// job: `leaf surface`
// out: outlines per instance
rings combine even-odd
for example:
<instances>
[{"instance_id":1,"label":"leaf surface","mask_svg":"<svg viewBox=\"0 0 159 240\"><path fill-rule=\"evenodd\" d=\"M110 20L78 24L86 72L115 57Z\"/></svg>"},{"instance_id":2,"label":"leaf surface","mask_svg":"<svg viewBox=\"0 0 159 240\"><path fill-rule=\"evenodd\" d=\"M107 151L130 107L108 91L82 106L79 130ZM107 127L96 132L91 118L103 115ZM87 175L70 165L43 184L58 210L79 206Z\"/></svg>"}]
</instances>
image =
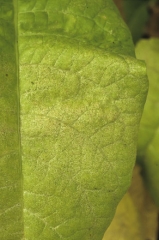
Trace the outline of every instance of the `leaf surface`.
<instances>
[{"instance_id":1,"label":"leaf surface","mask_svg":"<svg viewBox=\"0 0 159 240\"><path fill-rule=\"evenodd\" d=\"M0 240L17 240L21 239L30 240L58 240L62 239L77 240L100 240L113 217L117 205L129 186L136 153L137 132L147 90L147 80L144 62L135 59L134 50L130 34L111 0L89 1L80 0L72 1L68 0L14 1L4 1L0 0L2 29L0 42L1 66L0 76L2 97L0 101L1 121L1 169L1 183L2 196L0 204L1 208L1 223Z\"/></svg>"}]
</instances>

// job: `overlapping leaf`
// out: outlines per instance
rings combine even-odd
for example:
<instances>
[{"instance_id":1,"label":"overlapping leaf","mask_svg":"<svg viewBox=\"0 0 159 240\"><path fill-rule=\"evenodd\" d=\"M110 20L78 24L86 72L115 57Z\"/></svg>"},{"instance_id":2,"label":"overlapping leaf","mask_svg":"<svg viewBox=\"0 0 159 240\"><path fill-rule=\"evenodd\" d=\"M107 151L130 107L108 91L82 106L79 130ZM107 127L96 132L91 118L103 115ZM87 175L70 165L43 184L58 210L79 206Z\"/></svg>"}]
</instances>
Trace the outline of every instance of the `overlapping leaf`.
<instances>
[{"instance_id":1,"label":"overlapping leaf","mask_svg":"<svg viewBox=\"0 0 159 240\"><path fill-rule=\"evenodd\" d=\"M114 215L115 208L129 186L136 153L137 132L147 89L146 71L143 62L135 59L133 46L129 32L111 1L52 0L6 1L1 1L1 36L0 42L1 66L0 76L1 86L1 97L0 101L1 121L0 137L1 145L1 203L1 224L0 239L5 240L17 240L21 239L30 240L58 240L62 239L77 240L100 240Z\"/></svg>"}]
</instances>

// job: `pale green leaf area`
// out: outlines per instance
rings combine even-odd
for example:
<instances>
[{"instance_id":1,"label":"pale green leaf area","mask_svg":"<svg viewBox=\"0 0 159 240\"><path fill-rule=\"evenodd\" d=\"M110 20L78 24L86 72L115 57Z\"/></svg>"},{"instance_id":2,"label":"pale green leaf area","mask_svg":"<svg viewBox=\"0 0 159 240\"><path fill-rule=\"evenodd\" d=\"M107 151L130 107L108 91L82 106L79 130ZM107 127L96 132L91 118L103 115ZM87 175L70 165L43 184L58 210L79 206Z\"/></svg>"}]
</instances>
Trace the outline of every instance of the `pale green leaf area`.
<instances>
[{"instance_id":1,"label":"pale green leaf area","mask_svg":"<svg viewBox=\"0 0 159 240\"><path fill-rule=\"evenodd\" d=\"M150 40L143 40L139 42L136 48L136 54L139 59L145 60L147 67L147 72L149 80L149 90L146 103L144 109L143 115L141 121L139 134L138 147L138 160L142 165L144 169L144 175L146 182L157 205L159 206L159 184L158 186L159 180L159 139L159 127L158 129L159 123L159 39L152 39Z\"/></svg>"},{"instance_id":2,"label":"pale green leaf area","mask_svg":"<svg viewBox=\"0 0 159 240\"><path fill-rule=\"evenodd\" d=\"M1 151L0 170L0 188L1 192L0 205L0 240L101 240L114 215L116 207L130 185L136 153L137 133L147 91L147 81L145 64L135 58L133 45L129 31L121 18L112 1L57 0L4 1L0 0L0 79L1 83L0 108L0 147Z\"/></svg>"}]
</instances>

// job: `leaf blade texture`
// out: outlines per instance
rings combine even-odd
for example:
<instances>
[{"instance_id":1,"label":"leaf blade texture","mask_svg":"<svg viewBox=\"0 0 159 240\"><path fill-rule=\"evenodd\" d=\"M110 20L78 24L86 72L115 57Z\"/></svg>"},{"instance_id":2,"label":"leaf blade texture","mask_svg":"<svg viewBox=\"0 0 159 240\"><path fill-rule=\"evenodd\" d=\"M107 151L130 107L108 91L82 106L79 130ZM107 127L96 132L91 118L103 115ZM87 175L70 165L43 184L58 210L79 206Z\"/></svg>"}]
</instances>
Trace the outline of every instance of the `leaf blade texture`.
<instances>
[{"instance_id":1,"label":"leaf blade texture","mask_svg":"<svg viewBox=\"0 0 159 240\"><path fill-rule=\"evenodd\" d=\"M0 237L2 239L21 239L23 235L23 217L22 182L22 178L20 150L19 122L19 106L18 83L17 63L16 61L17 57L16 44L15 46L16 38L14 24L15 19L14 16L14 6L12 1L9 1L7 5L6 2L2 1L0 3L0 19L1 24L0 43L0 74L1 88L0 113L1 117L0 144L1 164L0 168L1 173L0 182Z\"/></svg>"},{"instance_id":2,"label":"leaf blade texture","mask_svg":"<svg viewBox=\"0 0 159 240\"><path fill-rule=\"evenodd\" d=\"M17 195L16 199L20 212L17 222L10 217L16 215L12 212L9 218L3 209L2 214L5 219L2 226L1 239L18 239L17 233L19 230L19 238L27 240L39 239L52 239L56 240L63 239L76 240L101 239L112 218L118 203L130 184L131 174L135 159L137 132L147 89L145 67L142 61L135 60L133 45L130 35L119 14L111 1L99 1L98 5L95 1L40 1L20 1L2 2L6 8L12 9L13 17L9 20L7 10L6 21L10 22L14 36L9 42L13 50L9 51L6 44L1 49L5 49L4 54L7 58L4 65L7 65L11 57L7 55L10 51L14 55L11 63L15 70L9 70L15 81L15 91L12 91L13 85L6 89L7 94L11 91L16 102L9 102L9 108L15 107L15 119L11 118L14 125L13 134L8 136L13 141L15 133L15 145L11 146L19 153L16 167L11 157L12 163L8 166L3 162L2 178L12 176L18 179L19 187L16 191ZM7 210L6 195L3 194L1 205ZM11 115L5 104L0 110L6 109L7 119ZM15 232L13 232L6 228L8 223ZM7 145L7 139L2 139L3 144ZM2 125L1 134L5 130ZM3 183L1 188L8 186ZM12 167L16 171L11 173ZM4 122L10 126L10 122ZM9 147L5 150L9 153ZM11 199L15 196L13 192ZM3 75L0 80L3 82Z\"/></svg>"}]
</instances>

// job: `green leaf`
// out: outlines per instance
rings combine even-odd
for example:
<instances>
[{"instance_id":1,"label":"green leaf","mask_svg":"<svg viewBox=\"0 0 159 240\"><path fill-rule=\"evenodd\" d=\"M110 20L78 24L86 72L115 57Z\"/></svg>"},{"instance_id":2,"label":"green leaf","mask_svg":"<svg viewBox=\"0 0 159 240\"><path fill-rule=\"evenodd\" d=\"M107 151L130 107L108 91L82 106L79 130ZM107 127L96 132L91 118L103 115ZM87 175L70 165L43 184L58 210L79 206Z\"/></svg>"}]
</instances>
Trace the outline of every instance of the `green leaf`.
<instances>
[{"instance_id":1,"label":"green leaf","mask_svg":"<svg viewBox=\"0 0 159 240\"><path fill-rule=\"evenodd\" d=\"M0 113L0 145L1 149L0 182L1 195L0 204L0 240L7 240L58 240L62 239L77 240L100 240L113 217L117 205L129 186L136 153L137 133L147 90L147 80L144 62L135 59L134 50L130 34L111 0L90 1L78 0L73 1L63 0L34 0L4 1L0 0L0 17L1 21L0 36L0 78L1 84Z\"/></svg>"},{"instance_id":2,"label":"green leaf","mask_svg":"<svg viewBox=\"0 0 159 240\"><path fill-rule=\"evenodd\" d=\"M147 100L144 109L143 115L141 121L139 134L138 147L138 160L142 165L144 169L144 175L146 182L157 205L159 206L159 185L158 187L159 177L158 173L159 169L159 151L158 147L159 139L158 129L159 117L159 62L159 39L151 39L149 40L143 40L139 42L136 48L136 54L139 59L145 60L147 67L147 72L149 80L149 90Z\"/></svg>"}]
</instances>

